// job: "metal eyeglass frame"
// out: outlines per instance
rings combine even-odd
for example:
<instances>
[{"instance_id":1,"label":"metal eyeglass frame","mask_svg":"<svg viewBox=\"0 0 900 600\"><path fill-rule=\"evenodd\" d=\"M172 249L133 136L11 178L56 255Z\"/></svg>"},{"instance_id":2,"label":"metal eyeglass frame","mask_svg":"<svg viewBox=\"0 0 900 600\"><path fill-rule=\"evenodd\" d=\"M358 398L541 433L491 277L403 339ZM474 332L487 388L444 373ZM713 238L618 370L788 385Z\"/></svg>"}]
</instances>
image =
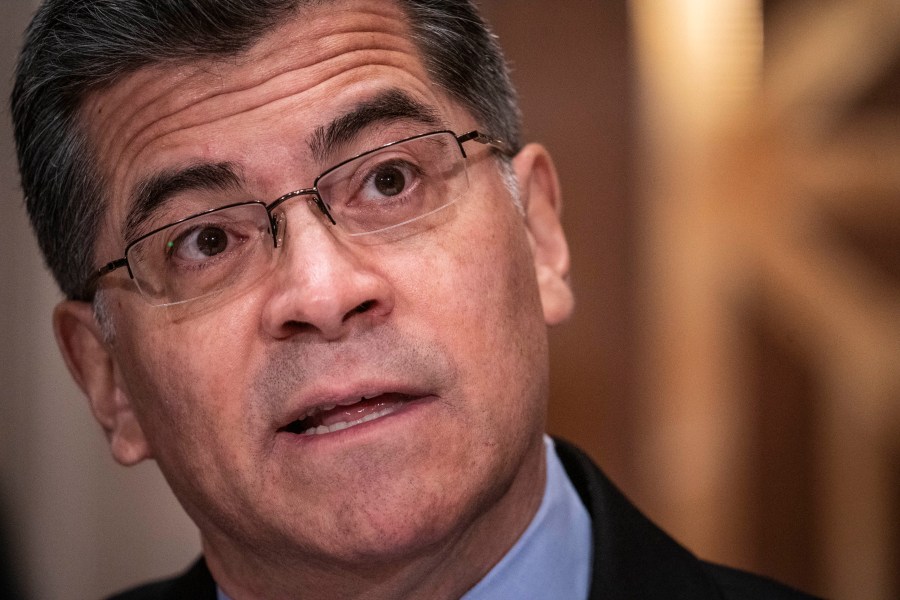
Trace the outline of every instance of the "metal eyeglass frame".
<instances>
[{"instance_id":1,"label":"metal eyeglass frame","mask_svg":"<svg viewBox=\"0 0 900 600\"><path fill-rule=\"evenodd\" d=\"M253 204L260 204L264 206L269 216L270 226L274 247L278 247L277 221L272 212L286 201L299 196L313 196L313 201L318 209L326 216L332 225L337 225L328 206L321 198L317 185L322 178L350 162L393 146L436 134L448 133L454 137L463 159L467 158L463 143L473 141L490 146L505 156L512 156L516 154L515 150L505 142L476 130L459 135L451 130L444 129L431 131L394 141L363 152L341 161L322 172L314 179L312 187L298 189L287 193L266 204L259 201L249 201L239 202L209 209L182 218L155 229L136 238L127 244L122 257L107 263L96 270L87 283L87 287L94 293L98 278L126 266L130 277L133 281L134 277L127 257L130 250L134 245L159 232L199 216L238 206Z\"/></svg>"}]
</instances>

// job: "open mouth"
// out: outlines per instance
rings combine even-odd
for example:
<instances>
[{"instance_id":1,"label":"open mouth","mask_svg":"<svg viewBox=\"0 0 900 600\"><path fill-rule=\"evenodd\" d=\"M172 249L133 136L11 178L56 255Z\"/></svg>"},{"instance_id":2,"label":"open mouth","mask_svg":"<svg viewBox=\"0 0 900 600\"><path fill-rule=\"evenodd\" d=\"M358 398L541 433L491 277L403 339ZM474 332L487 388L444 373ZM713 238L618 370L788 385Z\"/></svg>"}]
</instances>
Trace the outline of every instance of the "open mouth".
<instances>
[{"instance_id":1,"label":"open mouth","mask_svg":"<svg viewBox=\"0 0 900 600\"><path fill-rule=\"evenodd\" d=\"M311 436L327 434L350 428L379 419L394 413L418 397L400 393L382 393L370 396L365 396L339 404L323 404L312 408L303 416L280 428L278 432L285 432L298 435Z\"/></svg>"}]
</instances>

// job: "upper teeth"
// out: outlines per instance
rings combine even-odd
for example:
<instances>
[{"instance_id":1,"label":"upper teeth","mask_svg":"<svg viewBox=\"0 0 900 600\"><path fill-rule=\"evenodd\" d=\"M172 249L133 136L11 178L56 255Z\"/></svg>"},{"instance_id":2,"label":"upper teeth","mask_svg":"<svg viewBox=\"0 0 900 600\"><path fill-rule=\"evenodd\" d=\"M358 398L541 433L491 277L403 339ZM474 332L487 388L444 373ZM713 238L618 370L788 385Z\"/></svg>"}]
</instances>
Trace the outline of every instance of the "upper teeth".
<instances>
[{"instance_id":1,"label":"upper teeth","mask_svg":"<svg viewBox=\"0 0 900 600\"><path fill-rule=\"evenodd\" d=\"M334 403L316 406L309 409L306 413L303 418L311 417L321 412L325 412L333 409L340 405L341 406L348 406L360 401L374 398L382 394L379 393L375 393L370 395L362 395L359 399L355 399L339 404Z\"/></svg>"},{"instance_id":2,"label":"upper teeth","mask_svg":"<svg viewBox=\"0 0 900 600\"><path fill-rule=\"evenodd\" d=\"M374 420L392 413L397 409L399 405L389 405L375 412L370 413L359 419L350 421L335 423L329 426L322 425L315 427L311 427L301 433L304 435L317 435L341 430L370 421Z\"/></svg>"},{"instance_id":3,"label":"upper teeth","mask_svg":"<svg viewBox=\"0 0 900 600\"><path fill-rule=\"evenodd\" d=\"M333 409L337 407L337 404L323 404L325 405L320 405L310 408L302 418L305 419L316 415L321 412L325 412Z\"/></svg>"}]
</instances>

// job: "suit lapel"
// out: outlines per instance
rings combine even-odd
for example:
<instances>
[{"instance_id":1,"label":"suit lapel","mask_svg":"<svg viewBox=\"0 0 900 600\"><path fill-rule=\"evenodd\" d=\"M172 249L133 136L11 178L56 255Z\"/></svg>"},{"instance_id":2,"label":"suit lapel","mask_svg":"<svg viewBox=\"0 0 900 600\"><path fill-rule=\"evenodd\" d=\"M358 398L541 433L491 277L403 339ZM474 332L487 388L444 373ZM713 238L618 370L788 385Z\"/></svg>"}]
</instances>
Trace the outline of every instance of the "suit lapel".
<instances>
[{"instance_id":1,"label":"suit lapel","mask_svg":"<svg viewBox=\"0 0 900 600\"><path fill-rule=\"evenodd\" d=\"M594 548L592 582L590 600L631 599L639 598L692 599L720 599L721 595L704 570L701 561L642 515L580 450L562 440L555 440L557 452L572 482L591 516Z\"/></svg>"}]
</instances>

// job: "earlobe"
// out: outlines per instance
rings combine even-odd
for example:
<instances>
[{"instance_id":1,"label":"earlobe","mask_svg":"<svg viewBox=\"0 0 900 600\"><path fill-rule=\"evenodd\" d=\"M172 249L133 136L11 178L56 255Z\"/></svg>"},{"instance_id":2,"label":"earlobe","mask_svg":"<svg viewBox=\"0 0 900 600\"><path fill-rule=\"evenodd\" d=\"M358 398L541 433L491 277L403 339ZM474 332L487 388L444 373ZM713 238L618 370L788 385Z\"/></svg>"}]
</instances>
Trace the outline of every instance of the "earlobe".
<instances>
[{"instance_id":1,"label":"earlobe","mask_svg":"<svg viewBox=\"0 0 900 600\"><path fill-rule=\"evenodd\" d=\"M545 320L548 325L556 325L567 319L574 309L574 298L569 281L569 271L570 261L568 247L560 220L562 198L558 178L552 159L545 148L536 144L528 144L512 160L519 185L520 197L525 215L525 222L531 244L536 274Z\"/></svg>"},{"instance_id":2,"label":"earlobe","mask_svg":"<svg viewBox=\"0 0 900 600\"><path fill-rule=\"evenodd\" d=\"M132 465L152 456L147 442L120 377L117 364L89 303L74 301L63 301L56 307L53 317L54 332L67 367L78 385L88 398L93 415L103 428L108 438L113 456L121 464Z\"/></svg>"}]
</instances>

